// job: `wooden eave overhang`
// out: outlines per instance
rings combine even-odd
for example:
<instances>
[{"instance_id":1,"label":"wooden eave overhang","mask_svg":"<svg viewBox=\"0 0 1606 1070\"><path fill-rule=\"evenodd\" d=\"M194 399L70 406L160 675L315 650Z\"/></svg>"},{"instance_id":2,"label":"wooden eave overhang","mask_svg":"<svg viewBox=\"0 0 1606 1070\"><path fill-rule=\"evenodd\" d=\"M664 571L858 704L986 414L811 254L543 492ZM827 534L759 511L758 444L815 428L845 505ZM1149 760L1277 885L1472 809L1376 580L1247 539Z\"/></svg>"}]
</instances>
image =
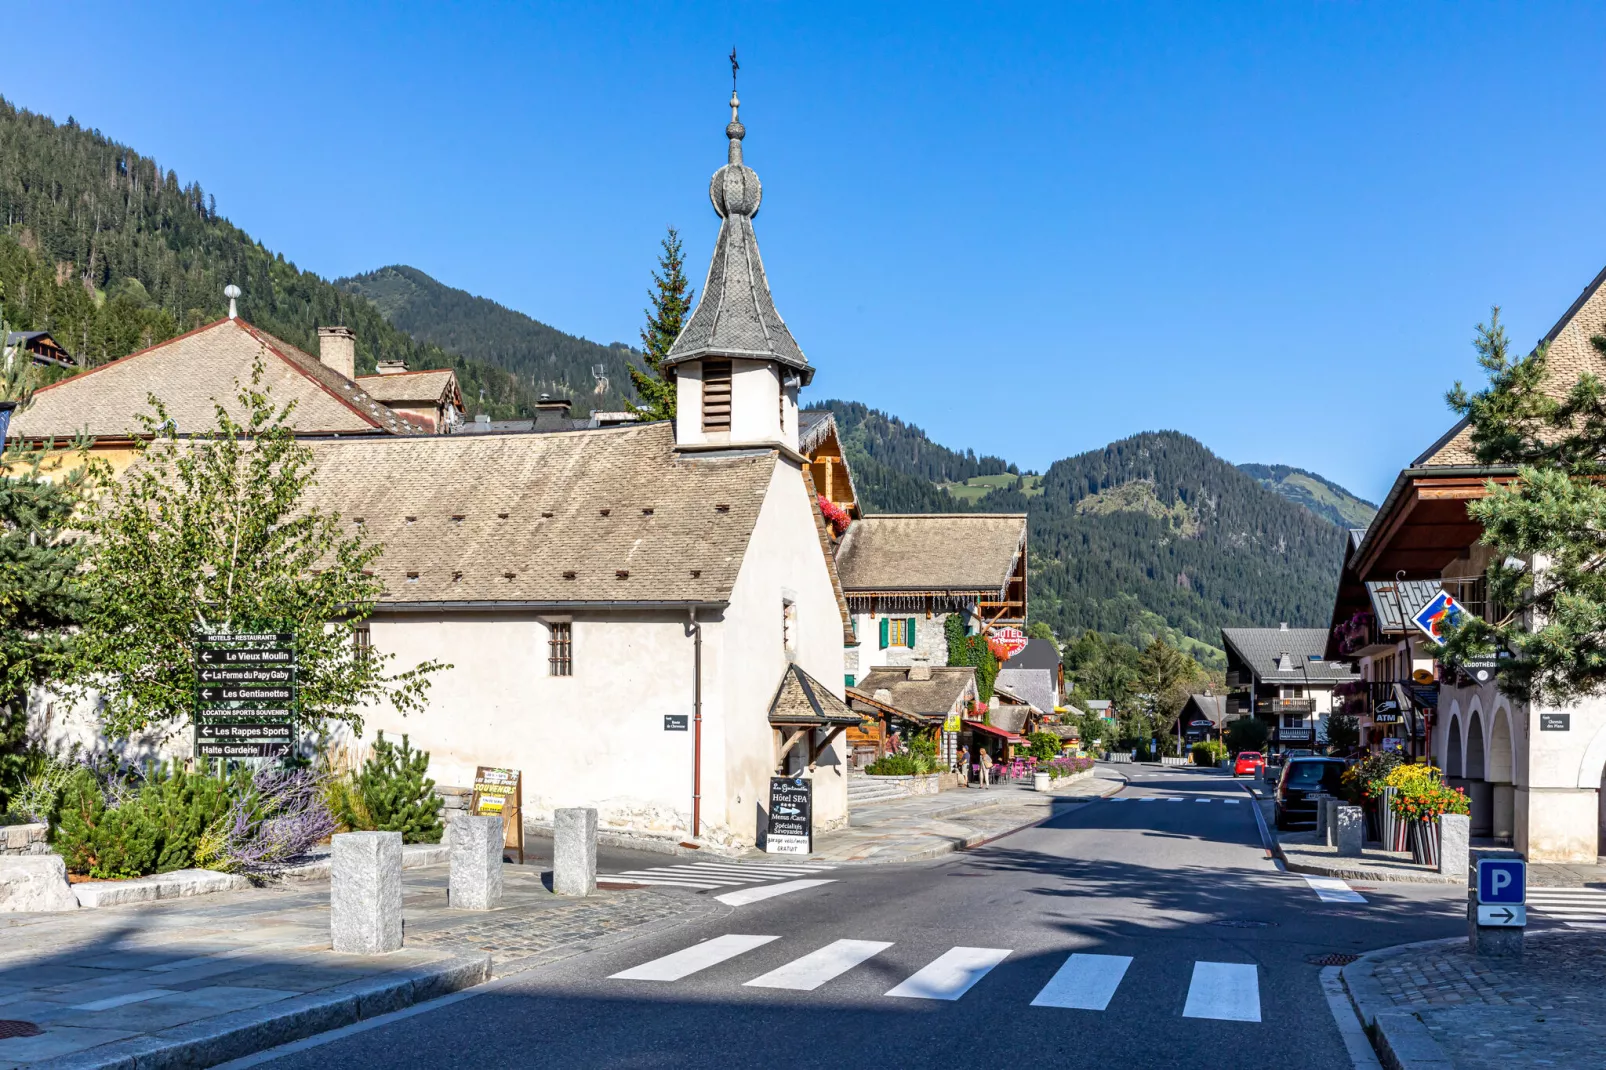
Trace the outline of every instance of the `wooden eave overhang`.
<instances>
[{"instance_id":1,"label":"wooden eave overhang","mask_svg":"<svg viewBox=\"0 0 1606 1070\"><path fill-rule=\"evenodd\" d=\"M1487 496L1489 483L1507 484L1515 478L1515 468L1472 467L1407 469L1402 471L1357 550L1345 579L1357 586L1368 580L1394 579L1404 572L1405 579L1436 579L1446 565L1466 552L1482 535L1482 526L1467 515L1467 503Z\"/></svg>"}]
</instances>

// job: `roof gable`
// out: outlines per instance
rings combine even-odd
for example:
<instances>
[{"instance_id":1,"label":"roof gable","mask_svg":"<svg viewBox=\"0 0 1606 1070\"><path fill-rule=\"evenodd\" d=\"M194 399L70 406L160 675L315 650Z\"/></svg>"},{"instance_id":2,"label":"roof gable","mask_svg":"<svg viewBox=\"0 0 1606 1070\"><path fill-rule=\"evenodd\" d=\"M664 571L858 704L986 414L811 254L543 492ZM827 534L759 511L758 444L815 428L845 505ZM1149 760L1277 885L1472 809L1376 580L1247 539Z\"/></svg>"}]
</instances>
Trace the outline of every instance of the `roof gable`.
<instances>
[{"instance_id":1,"label":"roof gable","mask_svg":"<svg viewBox=\"0 0 1606 1070\"><path fill-rule=\"evenodd\" d=\"M1026 541L1026 514L965 514L888 514L864 517L852 523L837 550L836 564L847 594L876 591L926 591L995 592L1003 590Z\"/></svg>"}]
</instances>

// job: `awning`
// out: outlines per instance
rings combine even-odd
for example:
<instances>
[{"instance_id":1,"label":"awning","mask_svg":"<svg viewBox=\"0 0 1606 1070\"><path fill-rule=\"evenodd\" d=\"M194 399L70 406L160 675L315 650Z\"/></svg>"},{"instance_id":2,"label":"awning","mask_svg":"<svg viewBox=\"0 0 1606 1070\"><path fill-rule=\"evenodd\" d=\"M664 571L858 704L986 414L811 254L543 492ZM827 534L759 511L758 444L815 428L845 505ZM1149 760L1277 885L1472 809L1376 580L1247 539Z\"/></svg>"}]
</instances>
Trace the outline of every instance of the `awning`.
<instances>
[{"instance_id":1,"label":"awning","mask_svg":"<svg viewBox=\"0 0 1606 1070\"><path fill-rule=\"evenodd\" d=\"M977 721L966 719L963 723L965 728L991 735L1013 743L1026 743L1023 736Z\"/></svg>"}]
</instances>

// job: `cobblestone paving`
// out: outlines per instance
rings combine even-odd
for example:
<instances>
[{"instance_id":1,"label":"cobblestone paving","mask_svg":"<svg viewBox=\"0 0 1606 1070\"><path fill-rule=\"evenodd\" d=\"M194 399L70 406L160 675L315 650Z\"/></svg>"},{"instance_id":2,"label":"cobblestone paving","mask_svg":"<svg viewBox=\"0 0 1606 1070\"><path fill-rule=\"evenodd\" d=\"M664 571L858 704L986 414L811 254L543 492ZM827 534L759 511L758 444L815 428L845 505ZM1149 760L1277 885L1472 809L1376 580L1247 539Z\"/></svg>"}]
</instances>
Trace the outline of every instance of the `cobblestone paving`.
<instances>
[{"instance_id":1,"label":"cobblestone paving","mask_svg":"<svg viewBox=\"0 0 1606 1070\"><path fill-rule=\"evenodd\" d=\"M534 911L528 909L493 912L486 916L425 931L408 931L409 944L430 947L471 948L491 952L497 974L509 973L509 966L531 956L569 946L579 949L624 932L687 913L692 903L687 899L653 891L634 890L609 894L606 899L586 899L563 902Z\"/></svg>"},{"instance_id":2,"label":"cobblestone paving","mask_svg":"<svg viewBox=\"0 0 1606 1070\"><path fill-rule=\"evenodd\" d=\"M1460 1070L1508 1070L1513 1067L1537 1066L1598 1069L1606 1064L1606 932L1529 932L1523 957L1516 960L1479 959L1459 945L1423 949L1379 964L1373 975L1385 997L1397 1007L1415 1012Z\"/></svg>"},{"instance_id":3,"label":"cobblestone paving","mask_svg":"<svg viewBox=\"0 0 1606 1070\"><path fill-rule=\"evenodd\" d=\"M1578 888L1583 887L1606 887L1606 864L1531 863L1528 868L1528 882L1530 887Z\"/></svg>"}]
</instances>

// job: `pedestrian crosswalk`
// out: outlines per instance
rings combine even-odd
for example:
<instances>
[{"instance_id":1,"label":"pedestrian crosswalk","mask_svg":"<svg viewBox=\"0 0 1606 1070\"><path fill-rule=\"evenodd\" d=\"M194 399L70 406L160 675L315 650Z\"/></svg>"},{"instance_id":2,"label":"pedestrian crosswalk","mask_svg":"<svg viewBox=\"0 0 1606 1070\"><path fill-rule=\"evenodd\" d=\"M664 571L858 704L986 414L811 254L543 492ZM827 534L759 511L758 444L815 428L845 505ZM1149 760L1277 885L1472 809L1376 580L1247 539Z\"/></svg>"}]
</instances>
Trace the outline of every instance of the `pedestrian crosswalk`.
<instances>
[{"instance_id":1,"label":"pedestrian crosswalk","mask_svg":"<svg viewBox=\"0 0 1606 1070\"><path fill-rule=\"evenodd\" d=\"M803 862L746 862L720 860L653 867L598 875L597 882L605 884L634 884L686 888L701 890L738 889L713 897L729 905L741 905L829 883L829 879L812 879L835 868L828 864Z\"/></svg>"},{"instance_id":2,"label":"pedestrian crosswalk","mask_svg":"<svg viewBox=\"0 0 1606 1070\"><path fill-rule=\"evenodd\" d=\"M1239 1022L1262 1021L1258 966L1250 963L1194 961L1180 1012L1184 1017ZM947 949L881 993L882 997L953 1002L964 997L1014 954L1014 949L958 946ZM839 939L820 947L801 949L804 953L739 984L746 988L813 992L843 978L895 946L894 942L863 939ZM1130 956L1072 953L1030 1000L1029 1006L1104 1012L1115 998L1134 961ZM610 975L610 980L663 983L677 983L783 939L775 935L722 934ZM855 982L860 987L883 974L861 972ZM1013 985L1001 990L1018 991Z\"/></svg>"},{"instance_id":3,"label":"pedestrian crosswalk","mask_svg":"<svg viewBox=\"0 0 1606 1070\"><path fill-rule=\"evenodd\" d=\"M1575 928L1606 928L1606 890L1593 888L1554 888L1528 887L1527 892L1527 912L1537 917L1561 921Z\"/></svg>"}]
</instances>

